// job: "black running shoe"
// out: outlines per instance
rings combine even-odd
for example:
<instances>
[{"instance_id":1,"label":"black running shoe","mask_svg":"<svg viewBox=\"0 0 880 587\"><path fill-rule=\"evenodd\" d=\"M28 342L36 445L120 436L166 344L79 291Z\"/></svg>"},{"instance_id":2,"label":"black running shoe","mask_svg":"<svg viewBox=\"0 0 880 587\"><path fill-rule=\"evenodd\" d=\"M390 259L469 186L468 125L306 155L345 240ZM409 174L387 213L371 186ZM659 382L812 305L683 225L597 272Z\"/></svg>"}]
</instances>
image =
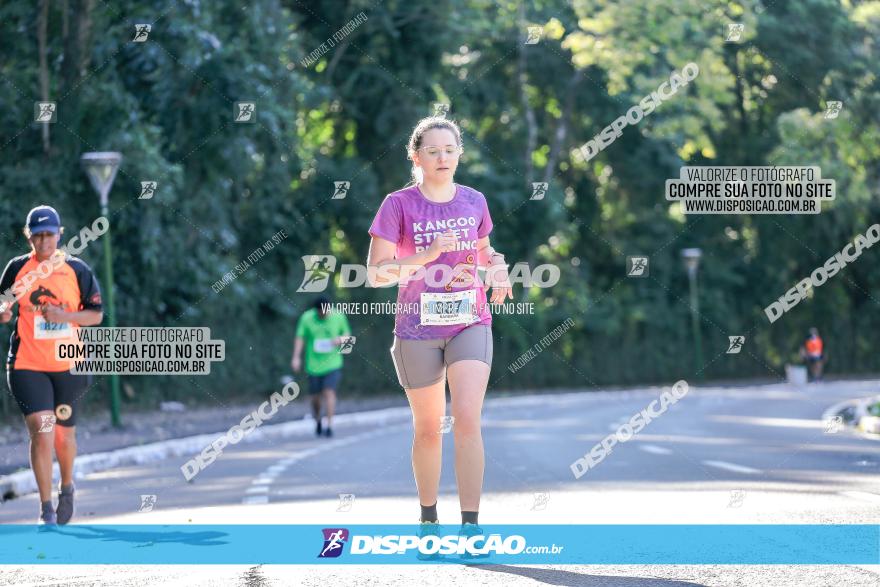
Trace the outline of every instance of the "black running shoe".
<instances>
[{"instance_id":1,"label":"black running shoe","mask_svg":"<svg viewBox=\"0 0 880 587\"><path fill-rule=\"evenodd\" d=\"M53 530L57 528L57 516L55 510L51 507L48 509L42 509L38 521L39 526L38 530L41 531Z\"/></svg>"},{"instance_id":2,"label":"black running shoe","mask_svg":"<svg viewBox=\"0 0 880 587\"><path fill-rule=\"evenodd\" d=\"M330 437L334 436L333 435L332 429L328 426L325 430L324 435L329 438Z\"/></svg>"},{"instance_id":3,"label":"black running shoe","mask_svg":"<svg viewBox=\"0 0 880 587\"><path fill-rule=\"evenodd\" d=\"M321 419L317 419L316 430L316 436L321 436L322 434L322 426Z\"/></svg>"},{"instance_id":4,"label":"black running shoe","mask_svg":"<svg viewBox=\"0 0 880 587\"><path fill-rule=\"evenodd\" d=\"M74 497L75 489L72 483L67 492L60 488L59 487L58 500L58 504L56 508L57 522L60 525L65 525L70 521L74 514Z\"/></svg>"}]
</instances>

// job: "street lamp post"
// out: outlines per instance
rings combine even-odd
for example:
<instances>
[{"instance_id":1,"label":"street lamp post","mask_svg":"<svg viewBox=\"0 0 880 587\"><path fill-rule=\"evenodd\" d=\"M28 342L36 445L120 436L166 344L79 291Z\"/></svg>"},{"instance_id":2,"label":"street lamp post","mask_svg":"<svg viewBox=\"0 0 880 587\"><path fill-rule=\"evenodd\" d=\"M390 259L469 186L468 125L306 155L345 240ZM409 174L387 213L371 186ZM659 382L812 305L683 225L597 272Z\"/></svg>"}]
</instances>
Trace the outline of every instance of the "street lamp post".
<instances>
[{"instance_id":1,"label":"street lamp post","mask_svg":"<svg viewBox=\"0 0 880 587\"><path fill-rule=\"evenodd\" d=\"M99 197L102 216L108 219L108 229L103 238L105 270L105 294L109 328L116 326L113 290L113 274L110 225L108 215L108 197L122 158L121 154L117 152L90 152L82 155L81 162L86 173ZM110 404L112 425L117 428L121 427L119 377L115 373L110 375Z\"/></svg>"},{"instance_id":2,"label":"street lamp post","mask_svg":"<svg viewBox=\"0 0 880 587\"><path fill-rule=\"evenodd\" d=\"M695 349L695 376L698 380L702 378L701 370L703 367L701 334L699 320L698 291L697 273L702 252L700 248L688 248L681 251L681 252L688 275L689 281L692 327Z\"/></svg>"}]
</instances>

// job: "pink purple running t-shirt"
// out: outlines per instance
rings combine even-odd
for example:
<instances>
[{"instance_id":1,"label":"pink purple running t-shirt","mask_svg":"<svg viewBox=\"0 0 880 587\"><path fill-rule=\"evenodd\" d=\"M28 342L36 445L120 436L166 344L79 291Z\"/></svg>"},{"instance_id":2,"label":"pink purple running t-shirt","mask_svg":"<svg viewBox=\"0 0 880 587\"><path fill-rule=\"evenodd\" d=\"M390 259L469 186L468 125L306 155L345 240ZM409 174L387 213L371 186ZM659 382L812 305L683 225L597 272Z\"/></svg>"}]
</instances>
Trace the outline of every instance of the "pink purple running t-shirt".
<instances>
[{"instance_id":1,"label":"pink purple running t-shirt","mask_svg":"<svg viewBox=\"0 0 880 587\"><path fill-rule=\"evenodd\" d=\"M493 227L485 196L472 188L455 183L455 195L450 201L439 203L427 199L416 185L386 195L369 229L370 234L396 244L396 259L402 259L428 248L435 239L448 230L456 231L460 250L441 253L436 260L425 265L425 272L398 286L397 307L394 332L401 339L422 340L452 337L469 326L478 324L491 325L491 316L486 303L486 294L477 271L477 240L490 234Z\"/></svg>"}]
</instances>

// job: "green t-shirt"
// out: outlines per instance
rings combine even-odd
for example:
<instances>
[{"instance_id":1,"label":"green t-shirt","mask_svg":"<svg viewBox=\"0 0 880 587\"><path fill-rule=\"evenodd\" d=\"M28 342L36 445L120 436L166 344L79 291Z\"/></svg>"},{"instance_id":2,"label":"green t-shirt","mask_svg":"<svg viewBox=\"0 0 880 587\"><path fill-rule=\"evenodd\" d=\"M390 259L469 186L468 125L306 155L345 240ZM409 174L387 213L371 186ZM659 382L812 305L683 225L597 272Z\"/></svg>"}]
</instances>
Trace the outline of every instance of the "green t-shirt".
<instances>
[{"instance_id":1,"label":"green t-shirt","mask_svg":"<svg viewBox=\"0 0 880 587\"><path fill-rule=\"evenodd\" d=\"M305 350L305 370L308 375L320 376L342 367L343 363L343 358L337 347L332 344L331 339L340 336L346 336L351 334L349 324L344 314L332 311L323 319L319 318L317 310L313 308L303 313L297 325L296 337L303 339Z\"/></svg>"}]
</instances>

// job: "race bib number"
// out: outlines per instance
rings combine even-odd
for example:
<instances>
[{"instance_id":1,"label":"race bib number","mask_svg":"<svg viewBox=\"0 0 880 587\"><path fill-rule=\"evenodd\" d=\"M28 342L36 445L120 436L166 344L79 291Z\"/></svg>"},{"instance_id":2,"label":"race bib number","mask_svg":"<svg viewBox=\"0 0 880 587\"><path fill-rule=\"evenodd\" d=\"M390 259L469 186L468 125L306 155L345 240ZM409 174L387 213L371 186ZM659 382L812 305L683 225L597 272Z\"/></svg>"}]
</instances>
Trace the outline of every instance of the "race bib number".
<instances>
[{"instance_id":1,"label":"race bib number","mask_svg":"<svg viewBox=\"0 0 880 587\"><path fill-rule=\"evenodd\" d=\"M34 339L63 339L73 337L73 331L71 323L56 323L48 322L40 315L36 315L34 319Z\"/></svg>"},{"instance_id":2,"label":"race bib number","mask_svg":"<svg viewBox=\"0 0 880 587\"><path fill-rule=\"evenodd\" d=\"M476 298L476 290L466 290L446 293L442 292L432 293L426 292L421 294L420 304L421 308L420 316L422 325L440 325L469 324L479 319L475 314Z\"/></svg>"},{"instance_id":3,"label":"race bib number","mask_svg":"<svg viewBox=\"0 0 880 587\"><path fill-rule=\"evenodd\" d=\"M318 353L326 353L331 352L335 349L332 340L333 339L315 339L313 343L313 350Z\"/></svg>"}]
</instances>

